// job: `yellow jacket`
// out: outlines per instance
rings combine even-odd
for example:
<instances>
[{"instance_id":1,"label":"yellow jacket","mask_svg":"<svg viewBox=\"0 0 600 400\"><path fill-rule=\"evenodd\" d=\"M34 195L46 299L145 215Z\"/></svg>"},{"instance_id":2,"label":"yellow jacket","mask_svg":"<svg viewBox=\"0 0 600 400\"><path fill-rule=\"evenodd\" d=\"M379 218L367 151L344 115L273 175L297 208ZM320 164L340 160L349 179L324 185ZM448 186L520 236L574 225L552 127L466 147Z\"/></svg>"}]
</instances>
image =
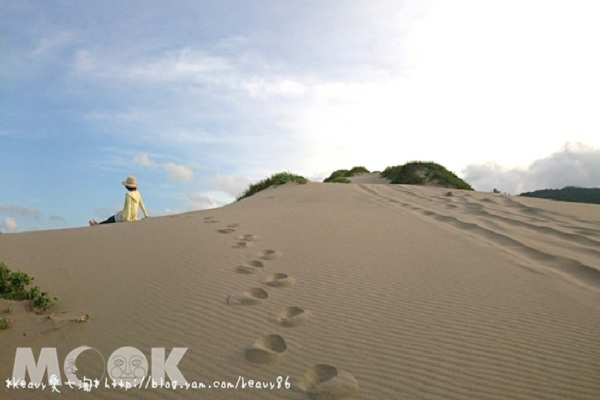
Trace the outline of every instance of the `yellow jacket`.
<instances>
[{"instance_id":1,"label":"yellow jacket","mask_svg":"<svg viewBox=\"0 0 600 400\"><path fill-rule=\"evenodd\" d=\"M148 216L145 208L140 194L136 191L128 191L126 194L124 207L123 208L123 221L137 221L137 215L138 207L140 207L146 219Z\"/></svg>"}]
</instances>

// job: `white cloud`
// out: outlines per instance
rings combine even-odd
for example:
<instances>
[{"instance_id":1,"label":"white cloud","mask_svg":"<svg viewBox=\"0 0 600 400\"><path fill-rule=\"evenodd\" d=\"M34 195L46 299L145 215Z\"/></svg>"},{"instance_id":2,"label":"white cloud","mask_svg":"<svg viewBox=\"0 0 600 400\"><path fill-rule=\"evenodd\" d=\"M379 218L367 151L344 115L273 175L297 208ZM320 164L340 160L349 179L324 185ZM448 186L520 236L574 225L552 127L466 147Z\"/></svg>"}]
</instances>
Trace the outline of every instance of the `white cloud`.
<instances>
[{"instance_id":1,"label":"white cloud","mask_svg":"<svg viewBox=\"0 0 600 400\"><path fill-rule=\"evenodd\" d=\"M421 132L437 132L471 145L480 160L497 159L505 163L523 165L533 159L542 157L560 146L567 140L598 144L597 132L600 128L599 120L593 116L600 107L600 98L596 95L600 90L600 52L596 51L600 28L596 21L600 15L600 3L589 1L577 2L566 8L564 1L514 1L490 2L474 0L438 2L409 35L413 68L409 79L417 85L420 93L410 90L411 97L416 94L423 123Z\"/></svg>"},{"instance_id":2,"label":"white cloud","mask_svg":"<svg viewBox=\"0 0 600 400\"><path fill-rule=\"evenodd\" d=\"M146 154L139 154L135 156L134 155L133 164L134 165L153 169L157 167L157 165L154 161L150 160L149 156Z\"/></svg>"},{"instance_id":3,"label":"white cloud","mask_svg":"<svg viewBox=\"0 0 600 400\"><path fill-rule=\"evenodd\" d=\"M187 167L173 163L166 163L161 166L167 174L170 180L174 182L181 183L188 183L193 180L194 174L192 170Z\"/></svg>"},{"instance_id":4,"label":"white cloud","mask_svg":"<svg viewBox=\"0 0 600 400\"><path fill-rule=\"evenodd\" d=\"M18 225L16 219L12 217L5 217L3 221L3 230L9 233L16 232L18 227Z\"/></svg>"},{"instance_id":5,"label":"white cloud","mask_svg":"<svg viewBox=\"0 0 600 400\"><path fill-rule=\"evenodd\" d=\"M225 176L219 175L211 178L211 183L218 189L224 192L233 197L237 197L239 195L249 186L250 182L246 177L238 176Z\"/></svg>"},{"instance_id":6,"label":"white cloud","mask_svg":"<svg viewBox=\"0 0 600 400\"><path fill-rule=\"evenodd\" d=\"M136 81L156 83L172 82L203 83L217 84L221 82L220 76L233 68L229 60L223 57L198 50L186 48L175 51L169 51L153 58L138 59L134 61L123 59L116 63L113 59L89 50L79 50L75 57L74 69L77 74L95 76L101 78L117 79L121 81Z\"/></svg>"},{"instance_id":7,"label":"white cloud","mask_svg":"<svg viewBox=\"0 0 600 400\"><path fill-rule=\"evenodd\" d=\"M309 92L313 100L296 107L296 130L310 136L311 151L306 163L328 171L359 163L378 169L416 159L437 161L454 170L461 170L469 163L483 163L489 159L508 165L525 165L550 153L568 140L600 146L600 120L596 117L600 104L600 74L600 53L595 39L600 36L600 3L578 2L576 6L565 8L563 1L511 1L493 2L457 0L433 3L417 23L410 24L404 35L390 32L401 55L382 66L375 60L369 65L351 69L359 78L315 82Z\"/></svg>"},{"instance_id":8,"label":"white cloud","mask_svg":"<svg viewBox=\"0 0 600 400\"><path fill-rule=\"evenodd\" d=\"M220 207L216 201L205 195L200 193L190 193L187 195L188 199L188 204L189 210L199 210L215 208Z\"/></svg>"},{"instance_id":9,"label":"white cloud","mask_svg":"<svg viewBox=\"0 0 600 400\"><path fill-rule=\"evenodd\" d=\"M317 173L315 173L308 177L309 181L312 182L323 182L326 178L330 176L333 171L334 170L330 171L321 171ZM337 169L341 169L343 168L339 168Z\"/></svg>"},{"instance_id":10,"label":"white cloud","mask_svg":"<svg viewBox=\"0 0 600 400\"><path fill-rule=\"evenodd\" d=\"M40 212L37 208L29 207L24 207L11 204L7 204L3 205L0 205L0 214L5 214L12 217L15 216L29 217L37 220L40 216Z\"/></svg>"},{"instance_id":11,"label":"white cloud","mask_svg":"<svg viewBox=\"0 0 600 400\"><path fill-rule=\"evenodd\" d=\"M283 77L279 78L275 78L255 77L240 81L239 84L240 88L253 98L263 100L287 98L297 98L309 93L310 87L306 84L300 81Z\"/></svg>"},{"instance_id":12,"label":"white cloud","mask_svg":"<svg viewBox=\"0 0 600 400\"><path fill-rule=\"evenodd\" d=\"M553 153L549 156L535 161L526 168L508 168L495 163L478 164L470 165L463 171L465 180L471 184L478 190L489 191L495 188L501 191L517 194L528 191L551 188L561 188L565 186L600 187L600 150L583 144L567 144L558 152Z\"/></svg>"},{"instance_id":13,"label":"white cloud","mask_svg":"<svg viewBox=\"0 0 600 400\"><path fill-rule=\"evenodd\" d=\"M64 31L59 31L50 36L45 36L40 38L35 48L29 55L38 62L42 59L58 56L58 53L67 46L73 44L76 38L76 35L70 32Z\"/></svg>"},{"instance_id":14,"label":"white cloud","mask_svg":"<svg viewBox=\"0 0 600 400\"><path fill-rule=\"evenodd\" d=\"M132 161L133 165L151 169L162 169L166 174L170 181L177 183L188 183L193 181L194 175L192 168L171 162L167 162L161 163L153 161L147 154L139 154L134 156ZM198 166L198 164L194 162L193 166Z\"/></svg>"}]
</instances>

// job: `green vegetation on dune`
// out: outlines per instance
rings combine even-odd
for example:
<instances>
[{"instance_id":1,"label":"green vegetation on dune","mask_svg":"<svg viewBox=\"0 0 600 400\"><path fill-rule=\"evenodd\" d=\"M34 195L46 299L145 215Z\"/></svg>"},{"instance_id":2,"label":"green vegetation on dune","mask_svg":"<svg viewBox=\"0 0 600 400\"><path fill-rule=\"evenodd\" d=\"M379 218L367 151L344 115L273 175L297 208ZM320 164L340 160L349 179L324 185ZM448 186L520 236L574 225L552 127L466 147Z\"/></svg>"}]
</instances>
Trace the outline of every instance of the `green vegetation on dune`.
<instances>
[{"instance_id":1,"label":"green vegetation on dune","mask_svg":"<svg viewBox=\"0 0 600 400\"><path fill-rule=\"evenodd\" d=\"M27 293L26 288L33 280L30 276L23 272L13 272L2 262L0 262L0 297L9 300L21 299L25 298Z\"/></svg>"},{"instance_id":2,"label":"green vegetation on dune","mask_svg":"<svg viewBox=\"0 0 600 400\"><path fill-rule=\"evenodd\" d=\"M408 162L403 165L394 166L386 168L380 175L386 178L393 184L401 184L428 185L467 190L474 190L469 184L444 167L434 162Z\"/></svg>"},{"instance_id":3,"label":"green vegetation on dune","mask_svg":"<svg viewBox=\"0 0 600 400\"><path fill-rule=\"evenodd\" d=\"M36 286L28 288L34 278L23 272L15 272L11 270L2 262L0 262L0 298L11 300L29 300L34 311L45 311L53 305L57 299L51 298L47 292L43 292ZM8 317L3 317L5 328L8 327Z\"/></svg>"},{"instance_id":4,"label":"green vegetation on dune","mask_svg":"<svg viewBox=\"0 0 600 400\"><path fill-rule=\"evenodd\" d=\"M12 317L8 316L3 316L1 317L0 318L0 330L4 330L8 329L11 325L13 321Z\"/></svg>"},{"instance_id":5,"label":"green vegetation on dune","mask_svg":"<svg viewBox=\"0 0 600 400\"><path fill-rule=\"evenodd\" d=\"M370 173L370 171L366 168L363 166L355 166L357 167L353 167L349 172L351 175L349 176L354 176L360 174Z\"/></svg>"},{"instance_id":6,"label":"green vegetation on dune","mask_svg":"<svg viewBox=\"0 0 600 400\"><path fill-rule=\"evenodd\" d=\"M324 180L325 183L350 183L350 180L346 178L348 178L357 175L366 173L370 173L369 170L362 166L358 166L349 170L343 169L337 170L332 173L329 177Z\"/></svg>"},{"instance_id":7,"label":"green vegetation on dune","mask_svg":"<svg viewBox=\"0 0 600 400\"><path fill-rule=\"evenodd\" d=\"M427 185L449 188L472 190L474 189L467 183L441 165L431 162L412 162L405 164L386 168L380 175L386 178L393 184L404 184ZM282 172L273 175L249 186L236 200L239 201L255 194L272 186L276 186L291 182L302 184L309 182L307 178L287 172ZM324 182L329 183L351 183L350 177L371 172L363 166L357 166L350 169L341 169L333 172Z\"/></svg>"},{"instance_id":8,"label":"green vegetation on dune","mask_svg":"<svg viewBox=\"0 0 600 400\"><path fill-rule=\"evenodd\" d=\"M342 176L338 176L326 182L329 183L351 183L351 181L347 178Z\"/></svg>"},{"instance_id":9,"label":"green vegetation on dune","mask_svg":"<svg viewBox=\"0 0 600 400\"><path fill-rule=\"evenodd\" d=\"M304 184L310 181L307 178L287 172L282 172L273 175L258 182L250 185L237 199L237 202L245 198L253 195L272 186L276 186L284 184L290 182L294 182L300 184Z\"/></svg>"}]
</instances>

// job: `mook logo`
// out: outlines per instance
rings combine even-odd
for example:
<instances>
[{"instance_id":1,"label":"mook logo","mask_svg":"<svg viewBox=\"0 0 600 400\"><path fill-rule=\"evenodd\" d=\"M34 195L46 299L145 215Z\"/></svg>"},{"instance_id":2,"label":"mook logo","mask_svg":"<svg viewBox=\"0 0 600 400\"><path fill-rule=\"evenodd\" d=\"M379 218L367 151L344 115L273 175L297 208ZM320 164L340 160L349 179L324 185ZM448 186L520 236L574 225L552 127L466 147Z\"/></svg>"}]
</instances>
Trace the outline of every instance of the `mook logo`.
<instances>
[{"instance_id":1,"label":"mook logo","mask_svg":"<svg viewBox=\"0 0 600 400\"><path fill-rule=\"evenodd\" d=\"M76 385L80 387L85 386L87 382L82 382L78 376L77 359L84 351L91 351L97 353L105 367L101 377L94 380L100 382L107 375L113 382L112 386L131 388L141 384L147 377L154 382L166 382L165 375L169 376L171 387L184 386L188 383L179 369L178 364L186 352L188 348L174 348L165 359L165 348L152 348L150 365L145 354L133 347L122 347L114 351L106 362L103 356L97 349L87 346L80 346L69 353L65 358L63 365L63 372L69 386ZM55 387L63 384L56 348L42 348L36 362L32 348L17 348L15 358L12 381L13 387L23 386L32 387L39 387L44 386L42 381L45 373L47 373L49 385ZM26 374L28 374L30 381L26 384ZM86 376L85 381L91 381ZM149 375L150 367L152 375Z\"/></svg>"}]
</instances>

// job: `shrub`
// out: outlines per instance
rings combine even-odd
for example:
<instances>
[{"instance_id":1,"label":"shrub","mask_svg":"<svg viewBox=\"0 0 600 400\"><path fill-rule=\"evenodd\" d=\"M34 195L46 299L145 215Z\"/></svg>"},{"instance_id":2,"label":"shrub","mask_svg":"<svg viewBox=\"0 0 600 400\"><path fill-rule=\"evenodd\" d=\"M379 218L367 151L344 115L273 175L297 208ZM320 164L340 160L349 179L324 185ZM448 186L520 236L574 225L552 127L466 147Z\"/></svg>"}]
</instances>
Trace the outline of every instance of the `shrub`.
<instances>
[{"instance_id":1,"label":"shrub","mask_svg":"<svg viewBox=\"0 0 600 400\"><path fill-rule=\"evenodd\" d=\"M349 170L344 169L336 170L327 178L323 181L326 183L332 182L333 183L350 183L349 179L347 182L338 180L335 179L342 178L346 178L365 173L369 173L369 170L362 166L356 166Z\"/></svg>"},{"instance_id":2,"label":"shrub","mask_svg":"<svg viewBox=\"0 0 600 400\"><path fill-rule=\"evenodd\" d=\"M241 195L236 199L239 201L256 193L266 189L273 185L277 186L289 182L295 182L301 184L309 183L308 179L304 178L304 177L286 172L281 173L275 174L268 178L262 180L254 184L251 184L247 190Z\"/></svg>"},{"instance_id":3,"label":"shrub","mask_svg":"<svg viewBox=\"0 0 600 400\"><path fill-rule=\"evenodd\" d=\"M401 179L401 183L415 185L421 185L425 182L425 178L421 176L414 172L410 172L405 174L405 176ZM400 183L400 179L398 179L397 182L391 182L394 183Z\"/></svg>"},{"instance_id":4,"label":"shrub","mask_svg":"<svg viewBox=\"0 0 600 400\"><path fill-rule=\"evenodd\" d=\"M399 165L397 166L393 166L385 168L383 172L380 173L381 176L390 180L392 180L396 175L400 173L400 172L403 167L403 165Z\"/></svg>"},{"instance_id":5,"label":"shrub","mask_svg":"<svg viewBox=\"0 0 600 400\"><path fill-rule=\"evenodd\" d=\"M389 167L384 170L380 175L390 180L392 184L425 184L430 183L444 187L468 190L474 190L471 186L453 173L437 163L429 162L410 162L406 164Z\"/></svg>"},{"instance_id":6,"label":"shrub","mask_svg":"<svg viewBox=\"0 0 600 400\"><path fill-rule=\"evenodd\" d=\"M26 292L25 287L30 284L33 279L30 276L23 272L13 272L2 262L0 262L0 297L11 300L16 299L22 299L26 297Z\"/></svg>"},{"instance_id":7,"label":"shrub","mask_svg":"<svg viewBox=\"0 0 600 400\"><path fill-rule=\"evenodd\" d=\"M52 307L57 299L58 298L50 298L48 293L40 290L38 286L33 286L27 293L27 299L30 300L30 303L34 310L35 311L45 311Z\"/></svg>"},{"instance_id":8,"label":"shrub","mask_svg":"<svg viewBox=\"0 0 600 400\"><path fill-rule=\"evenodd\" d=\"M29 289L25 288L33 282L33 278L23 272L13 272L2 262L0 262L0 297L9 300L22 300L26 299L30 301L31 306L36 310L46 311L54 304L57 298L50 298L48 292L42 292L38 286L34 286ZM10 310L10 304L7 309Z\"/></svg>"},{"instance_id":9,"label":"shrub","mask_svg":"<svg viewBox=\"0 0 600 400\"><path fill-rule=\"evenodd\" d=\"M366 168L363 166L355 166L357 167L353 167L349 172L351 174L350 176L358 175L359 174L370 173L370 171Z\"/></svg>"},{"instance_id":10,"label":"shrub","mask_svg":"<svg viewBox=\"0 0 600 400\"><path fill-rule=\"evenodd\" d=\"M9 316L2 316L4 317L0 317L0 330L5 330L9 328L13 321L13 319Z\"/></svg>"},{"instance_id":11,"label":"shrub","mask_svg":"<svg viewBox=\"0 0 600 400\"><path fill-rule=\"evenodd\" d=\"M335 179L349 177L347 176L352 176L347 174L351 171L343 169L341 169L333 172L329 177L324 180L325 183L333 182Z\"/></svg>"}]
</instances>

